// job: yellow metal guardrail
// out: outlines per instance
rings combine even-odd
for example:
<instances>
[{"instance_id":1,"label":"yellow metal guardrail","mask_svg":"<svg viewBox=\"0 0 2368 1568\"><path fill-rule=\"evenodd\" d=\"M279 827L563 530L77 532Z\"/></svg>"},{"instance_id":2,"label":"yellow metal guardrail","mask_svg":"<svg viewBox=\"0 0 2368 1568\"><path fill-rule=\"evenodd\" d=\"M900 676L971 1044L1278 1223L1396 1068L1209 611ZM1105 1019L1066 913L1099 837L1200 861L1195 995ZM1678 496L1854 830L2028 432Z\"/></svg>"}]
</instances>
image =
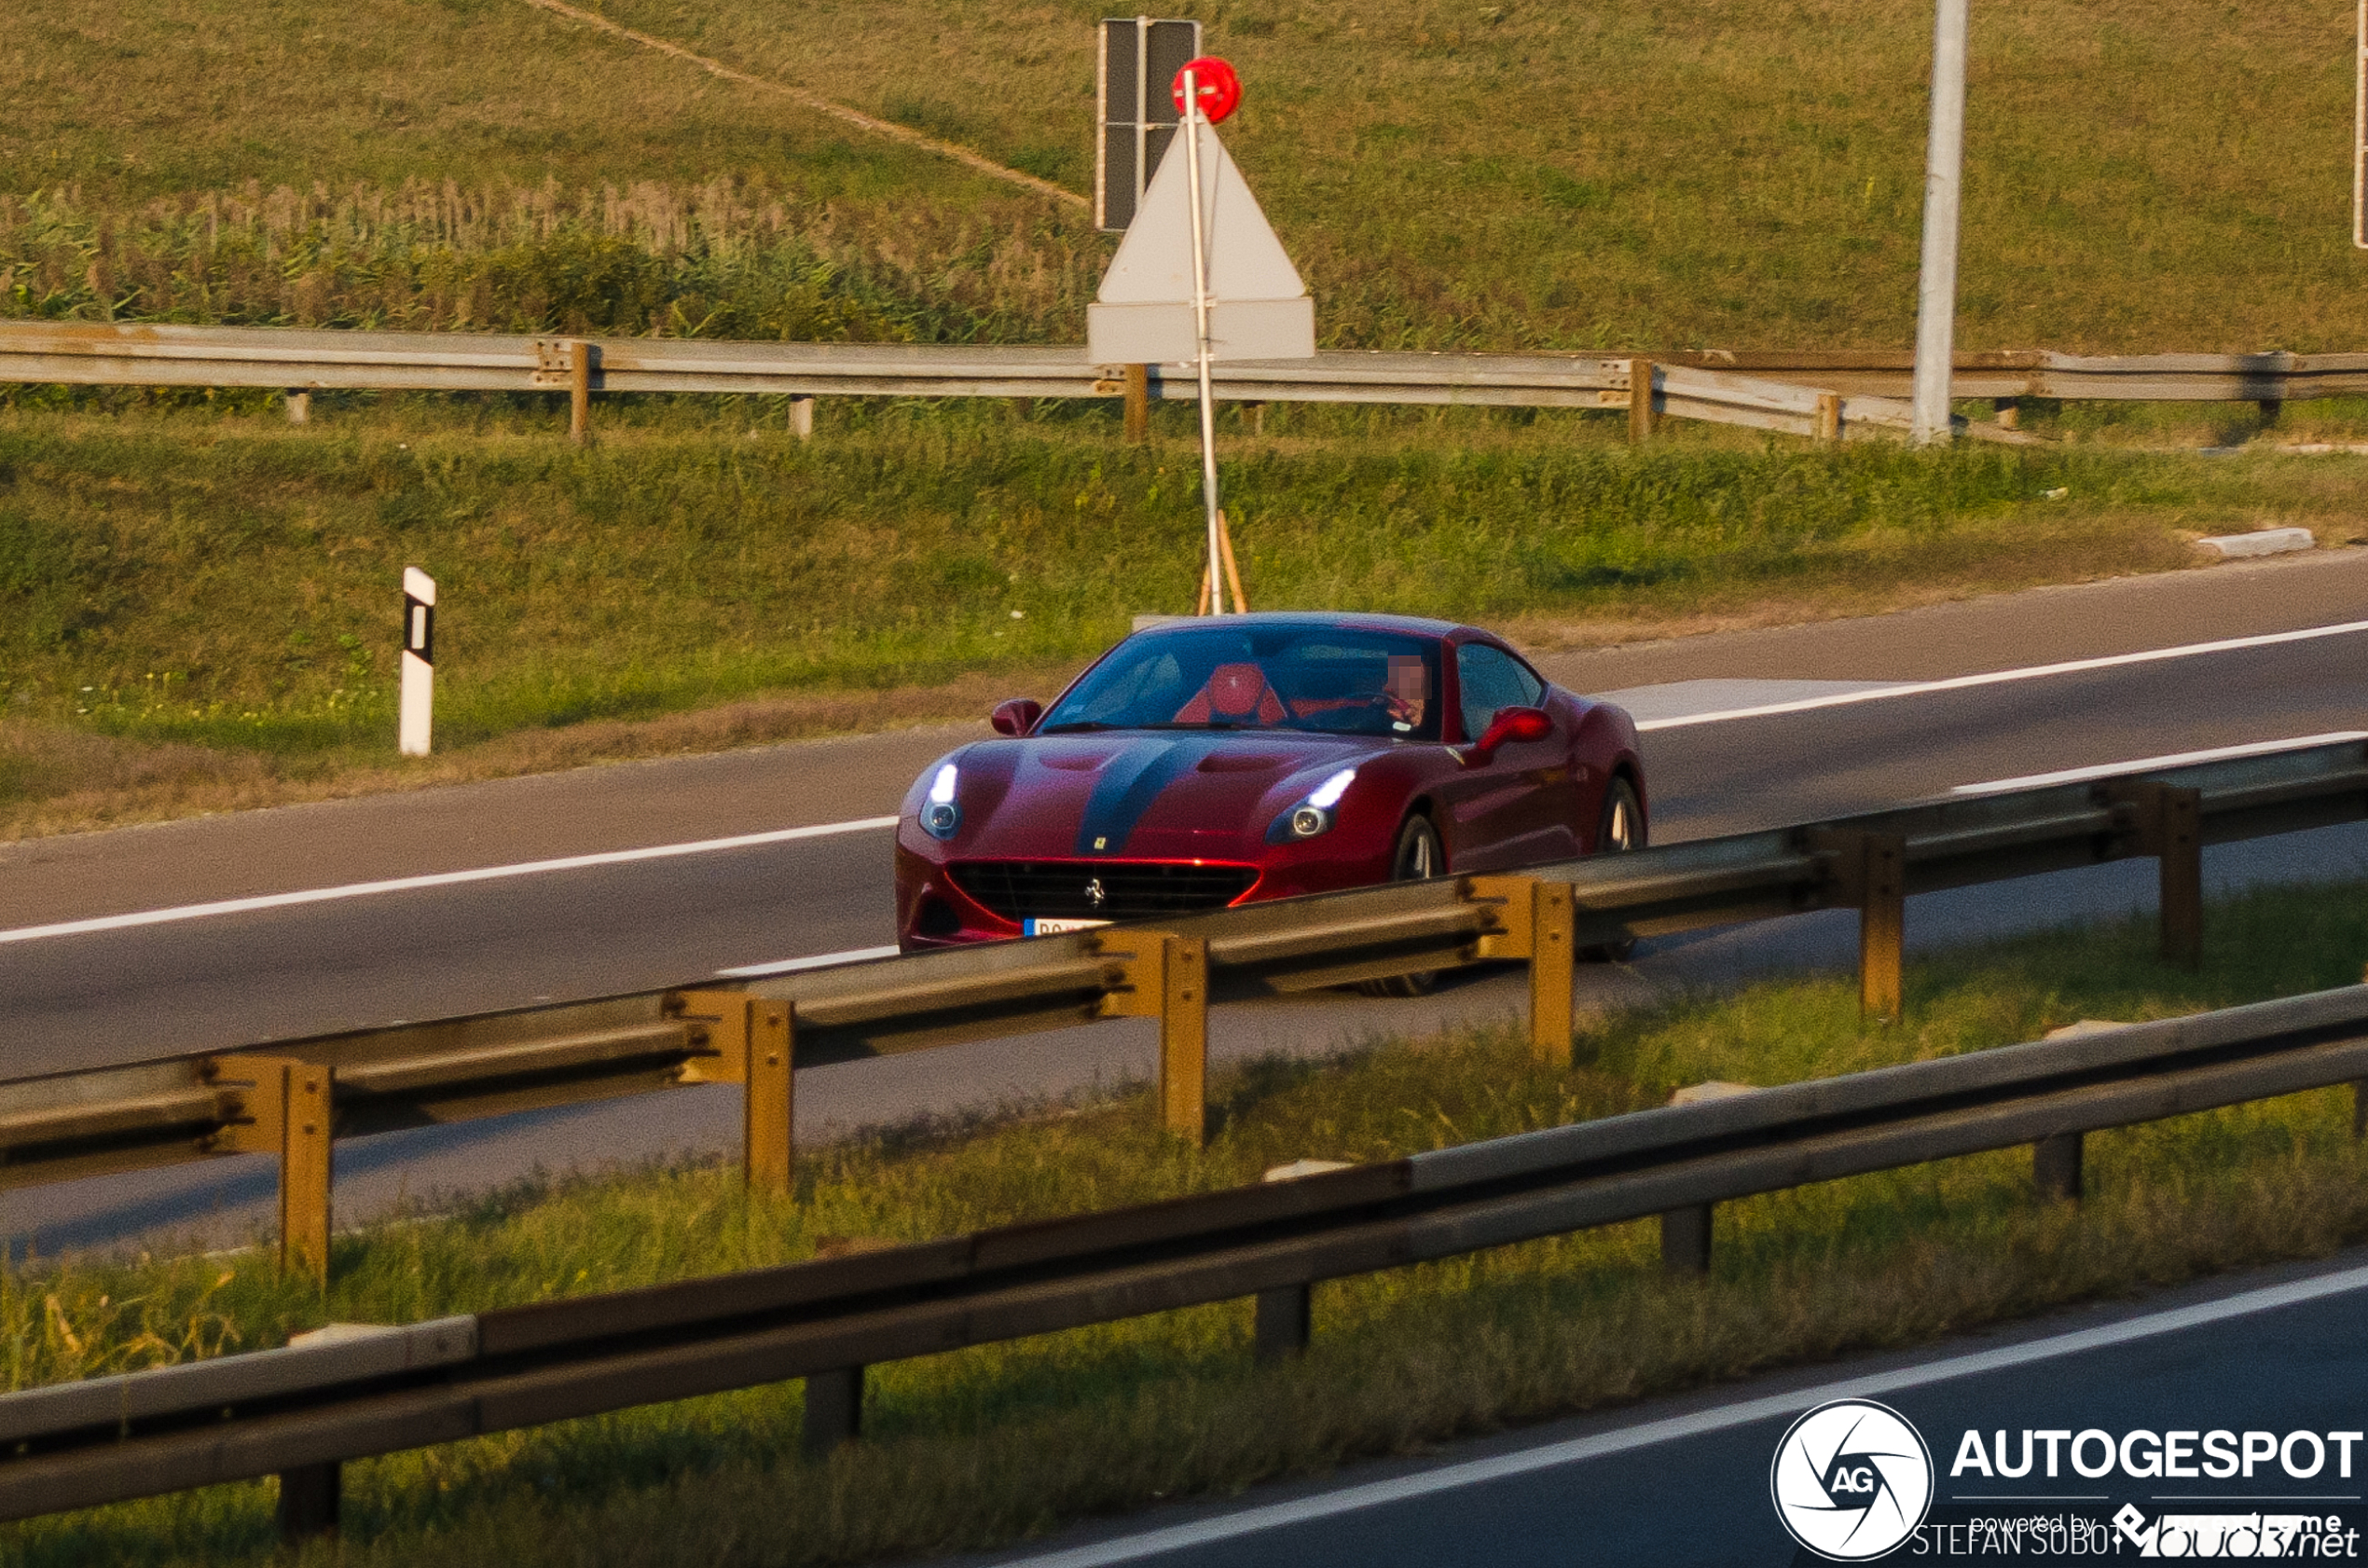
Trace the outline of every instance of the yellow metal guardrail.
<instances>
[{"instance_id":1,"label":"yellow metal guardrail","mask_svg":"<svg viewBox=\"0 0 2368 1568\"><path fill-rule=\"evenodd\" d=\"M1907 896L2137 856L2160 862L2165 956L2192 966L2201 955L2203 846L2368 818L2368 745L2347 742L2136 777L1937 802L1825 822L1529 868L1520 874L1459 876L1259 904L1178 919L853 964L726 987L707 983L0 1082L0 1190L236 1154L270 1153L281 1162L282 1261L325 1272L335 1139L701 1083L745 1085L744 1166L752 1185L789 1190L795 1069L1129 1017L1159 1019L1161 1124L1180 1137L1204 1135L1209 1004L1502 960L1529 965L1531 1041L1543 1059L1568 1059L1576 954L1588 946L1830 907L1860 911L1862 1002L1870 1016L1898 1015Z\"/></svg>"}]
</instances>

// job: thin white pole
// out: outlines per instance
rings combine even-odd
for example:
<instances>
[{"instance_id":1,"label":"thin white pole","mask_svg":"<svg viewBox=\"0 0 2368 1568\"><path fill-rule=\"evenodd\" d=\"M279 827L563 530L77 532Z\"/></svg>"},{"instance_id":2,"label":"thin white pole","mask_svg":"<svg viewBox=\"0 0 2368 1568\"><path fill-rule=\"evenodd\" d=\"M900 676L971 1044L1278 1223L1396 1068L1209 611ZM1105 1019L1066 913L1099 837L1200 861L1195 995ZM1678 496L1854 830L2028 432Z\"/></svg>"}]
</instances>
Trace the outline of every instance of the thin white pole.
<instances>
[{"instance_id":1,"label":"thin white pole","mask_svg":"<svg viewBox=\"0 0 2368 1568\"><path fill-rule=\"evenodd\" d=\"M1918 446L1950 440L1949 395L1953 351L1953 323L1958 263L1969 0L1937 0L1933 59L1930 121L1910 440Z\"/></svg>"},{"instance_id":2,"label":"thin white pole","mask_svg":"<svg viewBox=\"0 0 2368 1568\"><path fill-rule=\"evenodd\" d=\"M2359 9L2358 55L2356 62L2354 161L2354 247L2368 249L2368 0L2361 0Z\"/></svg>"},{"instance_id":3,"label":"thin white pole","mask_svg":"<svg viewBox=\"0 0 2368 1568\"><path fill-rule=\"evenodd\" d=\"M1181 131L1187 142L1187 172L1191 189L1191 236L1193 251L1194 304L1198 350L1198 378L1210 614L1224 613L1225 589L1219 552L1219 502L1214 428L1206 225L1197 131L1200 120L1195 73L1184 71L1185 115Z\"/></svg>"}]
</instances>

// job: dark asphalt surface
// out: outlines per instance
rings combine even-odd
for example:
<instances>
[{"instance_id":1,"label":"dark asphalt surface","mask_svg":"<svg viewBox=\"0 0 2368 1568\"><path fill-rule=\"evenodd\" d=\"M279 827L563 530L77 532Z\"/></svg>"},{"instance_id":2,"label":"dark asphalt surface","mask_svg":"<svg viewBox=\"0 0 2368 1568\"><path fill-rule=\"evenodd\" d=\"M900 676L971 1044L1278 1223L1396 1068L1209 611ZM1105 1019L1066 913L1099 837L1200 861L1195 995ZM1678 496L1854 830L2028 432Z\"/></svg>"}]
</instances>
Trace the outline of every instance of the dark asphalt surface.
<instances>
[{"instance_id":1,"label":"dark asphalt surface","mask_svg":"<svg viewBox=\"0 0 2368 1568\"><path fill-rule=\"evenodd\" d=\"M1353 1467L1322 1486L1259 1488L1234 1505L1153 1512L990 1560L1032 1568L1098 1568L1102 1564L1227 1568L1570 1568L1582 1564L1653 1564L1659 1568L1769 1568L1808 1561L1783 1533L1769 1498L1769 1470L1779 1441L1797 1415L1845 1395L1880 1401L1913 1423L1934 1457L1934 1524L2037 1517L2106 1520L2129 1504L2152 1520L2163 1514L2336 1513L2368 1543L2368 1443L2356 1447L2351 1479L2340 1479L2332 1457L2319 1477L2296 1481L2268 1464L2250 1480L2081 1479L2066 1465L2053 1482L2038 1467L2019 1482L1948 1474L1965 1431L2005 1432L2018 1448L2021 1430L2351 1432L2368 1429L2368 1275L2358 1253L2325 1263L2274 1270L2103 1310L2076 1312L1884 1358L1864 1358L1450 1448L1427 1461ZM1954 1358L2142 1325L2157 1314L2316 1279L2347 1286L2338 1293L1999 1369L1926 1382ZM1662 1423L1681 1435L1618 1451L1554 1461L1556 1451ZM1948 1561L1948 1541L1934 1534L1902 1561ZM1316 1516L1267 1523L1285 1509Z\"/></svg>"},{"instance_id":2,"label":"dark asphalt surface","mask_svg":"<svg viewBox=\"0 0 2368 1568\"><path fill-rule=\"evenodd\" d=\"M874 832L0 946L0 1015L9 1022L0 1073L11 1076L677 983L729 967L892 943L888 832ZM2368 726L2368 634L1654 733L1643 737L1657 838L1671 841L1858 811L2006 776ZM829 808L850 818L894 810L896 787L833 798Z\"/></svg>"},{"instance_id":3,"label":"dark asphalt surface","mask_svg":"<svg viewBox=\"0 0 2368 1568\"><path fill-rule=\"evenodd\" d=\"M891 942L888 832L877 831L0 945L0 1078L681 982L737 967ZM204 901L812 825L888 813L921 764L973 730L959 726L556 775L0 847L0 930ZM1861 810L2004 777L2368 726L2368 635L2346 637L1646 734L1657 836L1673 840ZM1692 680L1920 680L2368 617L2368 551L2299 563L2124 581L1937 607L1928 612L1542 658L1555 679L1594 692ZM361 1140L338 1149L339 1223L365 1223L404 1202L515 1180L539 1169L726 1150L737 1136L737 1092L705 1089ZM1131 1021L819 1070L797 1097L801 1142L910 1119L1028 1104L1146 1075L1154 1056L1150 1026ZM10 1248L235 1241L270 1210L268 1163L231 1160L12 1193ZM1361 1040L1517 1014L1526 1003L1521 975L1471 970L1417 1003L1329 993L1221 1009L1212 1058L1335 1052ZM1855 920L1844 911L1647 942L1635 966L1582 968L1581 1011L1631 1004L1659 991L1854 961ZM2131 862L1910 901L1910 949L2152 906L2152 865ZM2363 873L2368 831L2353 829L2219 848L2206 858L2215 889Z\"/></svg>"}]
</instances>

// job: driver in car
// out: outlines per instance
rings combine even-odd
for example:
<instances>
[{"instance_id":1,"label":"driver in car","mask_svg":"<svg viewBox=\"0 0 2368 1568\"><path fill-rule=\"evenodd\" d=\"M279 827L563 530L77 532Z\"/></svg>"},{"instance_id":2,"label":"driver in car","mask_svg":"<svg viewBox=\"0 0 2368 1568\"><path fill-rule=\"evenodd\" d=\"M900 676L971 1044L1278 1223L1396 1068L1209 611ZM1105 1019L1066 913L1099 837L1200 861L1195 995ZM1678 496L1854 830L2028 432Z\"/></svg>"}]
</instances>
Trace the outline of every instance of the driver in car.
<instances>
[{"instance_id":1,"label":"driver in car","mask_svg":"<svg viewBox=\"0 0 2368 1568\"><path fill-rule=\"evenodd\" d=\"M1426 704L1426 673L1425 662L1419 655L1389 655L1384 695L1382 705L1397 732L1410 732L1421 726Z\"/></svg>"}]
</instances>

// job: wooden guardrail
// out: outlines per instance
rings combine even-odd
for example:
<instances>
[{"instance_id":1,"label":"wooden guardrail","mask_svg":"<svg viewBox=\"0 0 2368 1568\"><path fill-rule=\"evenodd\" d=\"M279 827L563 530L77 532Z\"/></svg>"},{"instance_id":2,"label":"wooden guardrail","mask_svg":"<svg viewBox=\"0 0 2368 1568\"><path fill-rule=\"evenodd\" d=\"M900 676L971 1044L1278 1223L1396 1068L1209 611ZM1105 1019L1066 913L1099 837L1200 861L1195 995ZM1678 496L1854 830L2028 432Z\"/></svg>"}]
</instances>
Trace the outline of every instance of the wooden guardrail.
<instances>
[{"instance_id":1,"label":"wooden guardrail","mask_svg":"<svg viewBox=\"0 0 2368 1568\"><path fill-rule=\"evenodd\" d=\"M2203 846L2368 818L2368 743L2346 742L2132 777L1931 803L1824 822L1535 867L1517 875L1452 877L1264 903L1161 922L889 958L722 987L711 983L0 1082L0 1190L252 1152L280 1160L282 1261L325 1276L336 1139L699 1083L745 1084L744 1170L752 1186L789 1190L795 1069L1136 1015L1159 1019L1162 1125L1196 1141L1204 1132L1209 1004L1501 960L1530 965L1532 1044L1545 1060L1569 1058L1575 953L1591 945L1824 908L1860 910L1862 1005L1874 1017L1899 1014L1907 899L1913 894L2140 856L2158 860L2165 955L2192 966L2201 954Z\"/></svg>"},{"instance_id":2,"label":"wooden guardrail","mask_svg":"<svg viewBox=\"0 0 2368 1568\"><path fill-rule=\"evenodd\" d=\"M0 1396L0 1520L278 1474L282 1534L293 1541L335 1529L343 1462L638 1406L804 1377L805 1449L821 1452L860 1434L865 1369L880 1363L1241 1297L1256 1297L1254 1348L1261 1359L1294 1354L1309 1341L1313 1284L1659 1215L1665 1268L1693 1272L1709 1266L1714 1204L1839 1177L2030 1144L2041 1198L2078 1199L2086 1133L2347 1082L2354 1085L2356 1129L2368 1066L2368 985L1812 1081L1432 1151L1321 1175L819 1260L384 1328L345 1329L279 1349Z\"/></svg>"}]
</instances>

